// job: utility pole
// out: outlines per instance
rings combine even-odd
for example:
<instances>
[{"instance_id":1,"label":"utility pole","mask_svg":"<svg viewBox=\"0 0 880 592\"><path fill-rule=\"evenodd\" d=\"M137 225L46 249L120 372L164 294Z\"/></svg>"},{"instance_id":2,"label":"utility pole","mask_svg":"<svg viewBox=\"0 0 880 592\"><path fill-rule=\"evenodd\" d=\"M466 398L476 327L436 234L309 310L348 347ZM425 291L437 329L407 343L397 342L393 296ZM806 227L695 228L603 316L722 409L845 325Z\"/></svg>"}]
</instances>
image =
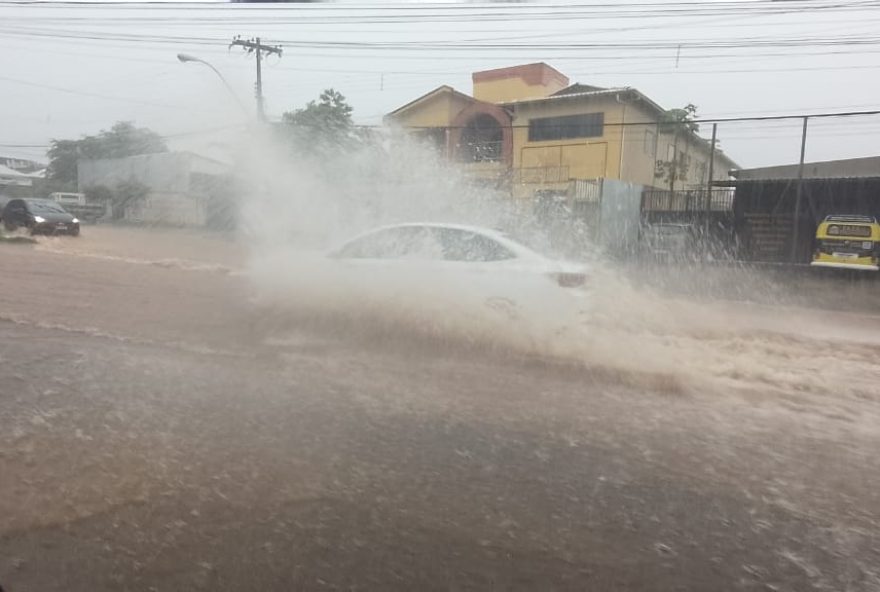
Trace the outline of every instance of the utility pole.
<instances>
[{"instance_id":1,"label":"utility pole","mask_svg":"<svg viewBox=\"0 0 880 592\"><path fill-rule=\"evenodd\" d=\"M808 123L809 117L805 115L803 122L800 156L798 171L796 190L794 214L792 224L791 262L797 263L800 254L799 249L801 209L801 205L803 189L803 176Z\"/></svg>"},{"instance_id":2,"label":"utility pole","mask_svg":"<svg viewBox=\"0 0 880 592\"><path fill-rule=\"evenodd\" d=\"M706 188L706 208L704 224L704 239L708 245L709 240L710 226L710 220L712 204L712 193L714 173L714 168L717 138L717 123L713 123L711 140L710 157L708 167L708 178Z\"/></svg>"},{"instance_id":3,"label":"utility pole","mask_svg":"<svg viewBox=\"0 0 880 592\"><path fill-rule=\"evenodd\" d=\"M237 35L230 44L230 48L234 46L239 46L245 49L248 54L255 54L256 58L256 83L255 92L258 116L261 122L266 122L264 106L264 99L262 91L262 80L261 65L263 53L270 54L274 54L281 57L282 49L280 46L271 46L262 44L259 37L246 40Z\"/></svg>"}]
</instances>

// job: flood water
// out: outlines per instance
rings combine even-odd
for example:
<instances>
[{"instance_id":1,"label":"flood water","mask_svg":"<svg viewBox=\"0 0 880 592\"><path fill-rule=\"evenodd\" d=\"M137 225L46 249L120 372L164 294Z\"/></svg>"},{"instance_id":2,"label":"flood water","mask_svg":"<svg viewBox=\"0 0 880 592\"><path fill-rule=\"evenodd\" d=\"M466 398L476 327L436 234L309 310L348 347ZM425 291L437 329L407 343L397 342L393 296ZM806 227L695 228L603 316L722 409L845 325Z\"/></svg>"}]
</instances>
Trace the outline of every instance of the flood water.
<instances>
[{"instance_id":1,"label":"flood water","mask_svg":"<svg viewBox=\"0 0 880 592\"><path fill-rule=\"evenodd\" d=\"M880 464L875 453L880 443L880 315L823 308L651 288L635 272L598 261L587 294L570 306L551 304L539 293L499 311L439 277L347 281L281 250L258 258L235 239L192 231L94 226L77 239L41 238L38 245L3 245L0 271L0 582L7 590L355 590L642 590L880 590Z\"/></svg>"}]
</instances>

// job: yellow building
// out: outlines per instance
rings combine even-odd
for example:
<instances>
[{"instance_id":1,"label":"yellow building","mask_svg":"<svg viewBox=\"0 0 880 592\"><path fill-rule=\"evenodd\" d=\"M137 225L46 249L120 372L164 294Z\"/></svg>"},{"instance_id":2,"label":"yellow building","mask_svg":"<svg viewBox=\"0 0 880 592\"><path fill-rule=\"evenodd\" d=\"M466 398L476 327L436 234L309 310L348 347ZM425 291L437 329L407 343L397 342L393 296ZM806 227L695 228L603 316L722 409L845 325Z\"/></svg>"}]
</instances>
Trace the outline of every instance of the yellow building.
<instances>
[{"instance_id":1,"label":"yellow building","mask_svg":"<svg viewBox=\"0 0 880 592\"><path fill-rule=\"evenodd\" d=\"M432 142L449 157L463 162L477 178L507 186L515 197L530 197L541 191L566 191L576 180L616 179L649 187L670 188L669 175L656 176L658 161L685 161L686 167L675 167L674 189L704 188L708 181L710 142L688 131L673 132L659 124L665 111L642 93L632 87L606 88L570 83L566 76L544 63L538 63L473 73L473 96L443 85L386 115L386 122L423 136ZM728 172L736 164L716 149L713 176L716 180L728 179Z\"/></svg>"}]
</instances>

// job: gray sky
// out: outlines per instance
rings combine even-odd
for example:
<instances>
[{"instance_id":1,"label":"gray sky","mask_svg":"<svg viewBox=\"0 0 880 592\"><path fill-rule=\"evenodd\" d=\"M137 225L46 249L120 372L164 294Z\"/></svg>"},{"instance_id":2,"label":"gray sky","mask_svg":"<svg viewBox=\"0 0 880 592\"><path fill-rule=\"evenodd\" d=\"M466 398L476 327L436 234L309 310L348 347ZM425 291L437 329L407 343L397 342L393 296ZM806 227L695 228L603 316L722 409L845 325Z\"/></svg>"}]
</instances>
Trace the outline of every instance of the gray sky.
<instances>
[{"instance_id":1,"label":"gray sky","mask_svg":"<svg viewBox=\"0 0 880 592\"><path fill-rule=\"evenodd\" d=\"M218 142L245 117L211 70L199 64L180 64L174 56L181 51L208 60L222 71L249 109L253 106L254 60L226 47L234 35L257 36L285 47L282 59L270 58L264 67L264 88L270 117L302 105L330 86L348 97L359 123L379 124L383 114L444 83L469 93L471 71L545 60L574 81L602 86L634 86L666 108L697 104L701 118L880 109L880 2L873 0L752 0L653 2L645 0L494 4L348 3L313 5L173 4L23 5L0 2L0 105L0 155L42 158L49 138L73 138L111 126L116 120L132 120L168 136L173 147L194 149L220 157ZM799 156L800 122L723 123L718 130L725 151L745 167L795 162ZM819 160L880 154L880 116L815 121L811 126L806 159Z\"/></svg>"}]
</instances>

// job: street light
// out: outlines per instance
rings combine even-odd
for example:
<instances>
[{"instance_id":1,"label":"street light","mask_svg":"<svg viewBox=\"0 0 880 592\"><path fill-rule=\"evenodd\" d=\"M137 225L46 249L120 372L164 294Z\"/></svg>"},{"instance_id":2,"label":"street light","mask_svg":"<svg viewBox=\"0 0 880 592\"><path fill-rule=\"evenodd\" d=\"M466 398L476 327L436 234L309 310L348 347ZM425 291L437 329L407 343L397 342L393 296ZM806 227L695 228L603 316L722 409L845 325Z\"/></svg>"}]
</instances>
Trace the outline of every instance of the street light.
<instances>
[{"instance_id":1,"label":"street light","mask_svg":"<svg viewBox=\"0 0 880 592\"><path fill-rule=\"evenodd\" d=\"M244 113L245 112L249 117L250 114L235 92L220 71L208 62L200 58L188 54L178 53L177 58L181 63L194 62L205 65L215 72Z\"/></svg>"}]
</instances>

